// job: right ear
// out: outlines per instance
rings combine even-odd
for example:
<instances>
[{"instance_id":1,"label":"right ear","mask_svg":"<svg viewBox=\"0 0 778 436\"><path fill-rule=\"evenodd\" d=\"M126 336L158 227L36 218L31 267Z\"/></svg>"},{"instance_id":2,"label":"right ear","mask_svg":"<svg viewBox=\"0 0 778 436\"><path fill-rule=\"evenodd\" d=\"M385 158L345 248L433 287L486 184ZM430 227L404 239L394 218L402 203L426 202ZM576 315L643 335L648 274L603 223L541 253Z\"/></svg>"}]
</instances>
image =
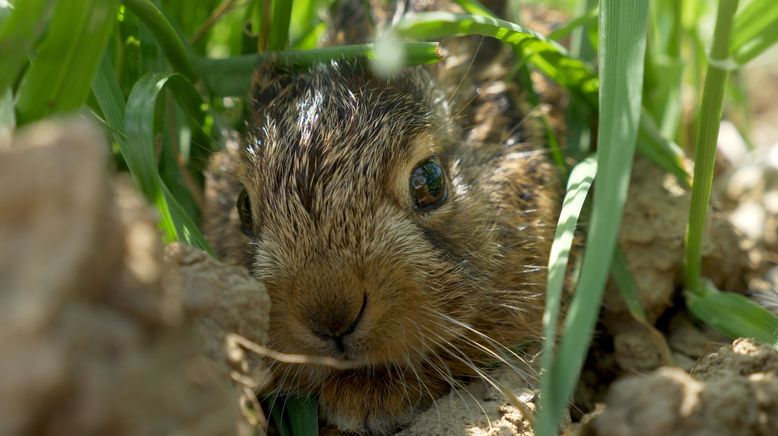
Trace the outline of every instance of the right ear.
<instances>
[{"instance_id":1,"label":"right ear","mask_svg":"<svg viewBox=\"0 0 778 436\"><path fill-rule=\"evenodd\" d=\"M275 64L271 59L265 61L261 61L256 70L252 81L251 100L251 109L252 113L256 113L278 96L285 88L291 84L292 78L289 69Z\"/></svg>"}]
</instances>

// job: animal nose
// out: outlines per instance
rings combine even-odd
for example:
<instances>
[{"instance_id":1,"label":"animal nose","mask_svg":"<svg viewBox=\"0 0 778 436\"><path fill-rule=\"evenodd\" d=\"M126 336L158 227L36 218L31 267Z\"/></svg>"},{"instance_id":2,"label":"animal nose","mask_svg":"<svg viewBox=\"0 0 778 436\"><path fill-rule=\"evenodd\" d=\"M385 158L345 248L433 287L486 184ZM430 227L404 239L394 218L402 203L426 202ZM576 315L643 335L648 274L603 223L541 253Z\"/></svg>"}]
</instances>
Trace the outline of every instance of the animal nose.
<instances>
[{"instance_id":1,"label":"animal nose","mask_svg":"<svg viewBox=\"0 0 778 436\"><path fill-rule=\"evenodd\" d=\"M333 344L338 351L342 353L346 351L345 341L347 337L355 331L364 313L367 302L366 294L363 298L362 304L355 316L353 310L345 306L329 308L329 310L319 312L316 316L312 318L310 326L312 333L322 340L329 343Z\"/></svg>"}]
</instances>

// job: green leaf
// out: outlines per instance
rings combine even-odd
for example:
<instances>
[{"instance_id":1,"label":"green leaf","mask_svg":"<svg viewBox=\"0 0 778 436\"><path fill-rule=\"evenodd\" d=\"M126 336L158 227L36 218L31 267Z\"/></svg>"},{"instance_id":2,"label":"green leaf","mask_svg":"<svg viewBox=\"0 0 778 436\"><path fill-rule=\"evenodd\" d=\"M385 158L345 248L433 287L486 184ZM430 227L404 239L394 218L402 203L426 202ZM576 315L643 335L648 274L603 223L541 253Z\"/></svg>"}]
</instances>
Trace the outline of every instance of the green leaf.
<instances>
[{"instance_id":1,"label":"green leaf","mask_svg":"<svg viewBox=\"0 0 778 436\"><path fill-rule=\"evenodd\" d=\"M476 15L497 18L489 9L482 4L476 0L454 0L466 13Z\"/></svg>"},{"instance_id":2,"label":"green leaf","mask_svg":"<svg viewBox=\"0 0 778 436\"><path fill-rule=\"evenodd\" d=\"M428 39L470 35L482 35L496 38L515 46L529 62L542 72L573 92L582 96L586 102L595 107L598 82L590 67L580 60L570 57L564 47L531 30L510 22L485 16L457 14L445 12L427 12L415 14L400 21L395 27L395 31L403 36L419 39Z\"/></svg>"},{"instance_id":3,"label":"green leaf","mask_svg":"<svg viewBox=\"0 0 778 436\"><path fill-rule=\"evenodd\" d=\"M282 436L306 436L318 434L318 405L315 398L290 395L280 400L281 404L277 404L271 408L271 419L273 420Z\"/></svg>"},{"instance_id":4,"label":"green leaf","mask_svg":"<svg viewBox=\"0 0 778 436\"><path fill-rule=\"evenodd\" d=\"M120 136L115 140L118 144L126 141L124 129L125 107L125 101L117 79L110 61L110 57L107 55L102 59L97 73L92 83L92 89L107 124L114 136Z\"/></svg>"},{"instance_id":5,"label":"green leaf","mask_svg":"<svg viewBox=\"0 0 778 436\"><path fill-rule=\"evenodd\" d=\"M283 50L288 47L289 32L289 28L292 10L293 0L274 0L272 6L272 22L269 30L268 43L267 47L268 51L278 51Z\"/></svg>"},{"instance_id":6,"label":"green leaf","mask_svg":"<svg viewBox=\"0 0 778 436\"><path fill-rule=\"evenodd\" d=\"M294 0L291 15L289 32L290 46L296 49L311 49L316 47L327 28L327 23L322 21L325 12L330 7L334 0Z\"/></svg>"},{"instance_id":7,"label":"green leaf","mask_svg":"<svg viewBox=\"0 0 778 436\"><path fill-rule=\"evenodd\" d=\"M601 65L600 114L600 125L598 135L598 172L589 234L578 284L564 324L564 328L557 355L549 371L543 374L541 383L543 392L536 429L538 436L556 435L562 413L573 391L584 360L595 324L615 248L633 160L641 110L643 73L648 9L648 0L625 1L621 0L602 0L600 4L600 44L599 48Z\"/></svg>"},{"instance_id":8,"label":"green leaf","mask_svg":"<svg viewBox=\"0 0 778 436\"><path fill-rule=\"evenodd\" d=\"M361 44L359 45L347 45L300 51L291 51L239 56L226 59L203 59L199 62L206 84L214 96L244 96L248 93L252 78L259 62L270 59L278 65L304 67L317 62L326 62L333 60L364 59L368 60L375 59L376 53L373 44ZM401 45L406 54L404 61L405 66L439 62L442 58L438 43L406 43Z\"/></svg>"},{"instance_id":9,"label":"green leaf","mask_svg":"<svg viewBox=\"0 0 778 436\"><path fill-rule=\"evenodd\" d=\"M12 84L27 61L39 37L45 29L57 0L24 0L15 2L14 6L10 14L0 25L0 70L0 90L6 89Z\"/></svg>"},{"instance_id":10,"label":"green leaf","mask_svg":"<svg viewBox=\"0 0 778 436\"><path fill-rule=\"evenodd\" d=\"M778 41L778 6L774 0L755 0L747 4L735 18L734 27L730 44L730 51L735 61L742 66L765 51Z\"/></svg>"},{"instance_id":11,"label":"green leaf","mask_svg":"<svg viewBox=\"0 0 778 436\"><path fill-rule=\"evenodd\" d=\"M18 92L17 112L20 122L28 122L51 114L75 110L85 103L89 94L91 83L102 55L116 22L115 18L119 5L118 0L59 0L46 35L37 50L37 54L26 73Z\"/></svg>"},{"instance_id":12,"label":"green leaf","mask_svg":"<svg viewBox=\"0 0 778 436\"><path fill-rule=\"evenodd\" d=\"M614 253L612 264L612 276L621 295L632 317L644 324L648 325L648 318L640 300L637 285L633 276L628 267L626 258L623 252L617 247Z\"/></svg>"},{"instance_id":13,"label":"green leaf","mask_svg":"<svg viewBox=\"0 0 778 436\"><path fill-rule=\"evenodd\" d=\"M544 343L542 365L545 372L551 367L561 304L563 287L575 231L584 202L597 172L597 161L595 157L590 157L577 164L572 170L568 179L566 191L549 256L545 310L543 319Z\"/></svg>"},{"instance_id":14,"label":"green leaf","mask_svg":"<svg viewBox=\"0 0 778 436\"><path fill-rule=\"evenodd\" d=\"M743 295L729 292L722 292L716 289L712 283L706 281L702 287L702 292L697 291L685 292L687 305L692 314L702 321L732 338L747 337L768 344L778 349L778 316Z\"/></svg>"},{"instance_id":15,"label":"green leaf","mask_svg":"<svg viewBox=\"0 0 778 436\"><path fill-rule=\"evenodd\" d=\"M10 145L15 129L15 120L13 95L9 87L4 92L0 91L0 150Z\"/></svg>"},{"instance_id":16,"label":"green leaf","mask_svg":"<svg viewBox=\"0 0 778 436\"><path fill-rule=\"evenodd\" d=\"M640 128L637 143L637 148L640 153L662 169L675 176L681 185L686 188L690 188L691 184L690 175L686 168L686 156L682 149L675 143L666 139L659 131L654 121L648 111L644 108L641 113L640 124Z\"/></svg>"},{"instance_id":17,"label":"green leaf","mask_svg":"<svg viewBox=\"0 0 778 436\"><path fill-rule=\"evenodd\" d=\"M596 21L600 10L596 7L592 7L584 12L584 13L572 19L564 24L563 26L556 29L548 35L548 39L558 41L564 39L576 30L591 23Z\"/></svg>"},{"instance_id":18,"label":"green leaf","mask_svg":"<svg viewBox=\"0 0 778 436\"><path fill-rule=\"evenodd\" d=\"M686 288L693 292L701 289L702 243L713 180L717 142L723 105L723 98L729 71L720 64L728 58L729 40L733 18L738 6L738 0L720 0L709 64L706 73L695 147L695 164L692 187L691 205L686 235L685 254L685 280Z\"/></svg>"},{"instance_id":19,"label":"green leaf","mask_svg":"<svg viewBox=\"0 0 778 436\"><path fill-rule=\"evenodd\" d=\"M592 128L596 110L581 97L571 93L565 117L567 133L568 154L575 159L579 159L591 153L592 143ZM596 28L597 21L595 19L592 24L586 21L580 27L576 27L572 32L570 40L571 55L586 62L593 62L595 55L595 50L588 36L592 29ZM597 0L586 0L579 3L579 11L584 15L592 11L599 13Z\"/></svg>"},{"instance_id":20,"label":"green leaf","mask_svg":"<svg viewBox=\"0 0 778 436\"><path fill-rule=\"evenodd\" d=\"M127 7L134 14L147 26L164 52L175 70L186 77L191 81L196 81L198 77L194 63L191 49L188 45L180 36L173 26L158 7L150 0L124 0Z\"/></svg>"},{"instance_id":21,"label":"green leaf","mask_svg":"<svg viewBox=\"0 0 778 436\"><path fill-rule=\"evenodd\" d=\"M154 113L157 100L166 86L170 87L182 107L190 105L192 98L200 98L184 76L173 73L150 73L143 76L133 88L125 110L120 108L125 107L118 82L108 59L103 59L100 70L93 83L94 94L126 162L137 184L148 200L156 206L160 214L160 226L167 241L180 240L212 253L199 229L173 196L159 175L154 144Z\"/></svg>"}]
</instances>

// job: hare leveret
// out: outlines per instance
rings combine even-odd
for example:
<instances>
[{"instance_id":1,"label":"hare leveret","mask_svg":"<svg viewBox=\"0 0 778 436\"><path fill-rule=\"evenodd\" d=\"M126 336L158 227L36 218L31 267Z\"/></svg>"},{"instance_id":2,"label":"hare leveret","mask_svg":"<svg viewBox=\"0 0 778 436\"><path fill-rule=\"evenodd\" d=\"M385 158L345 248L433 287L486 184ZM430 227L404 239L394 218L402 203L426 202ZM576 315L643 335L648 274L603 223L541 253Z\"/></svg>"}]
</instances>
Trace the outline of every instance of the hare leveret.
<instances>
[{"instance_id":1,"label":"hare leveret","mask_svg":"<svg viewBox=\"0 0 778 436\"><path fill-rule=\"evenodd\" d=\"M463 76L473 54L464 61L431 68L412 67L389 78L376 77L367 66L353 62L333 62L295 71L263 64L257 74L252 95L253 110L240 151L218 155L213 176L220 195L206 212L206 231L219 256L246 267L266 286L271 299L270 347L282 352L333 357L354 362L356 369L338 370L323 366L272 363L278 390L318 395L323 418L341 430L363 433L392 432L463 377L478 376L480 365L492 363L511 346L540 336L546 274L545 269L559 203L557 177L534 132L533 120L522 107L518 89L505 79L506 69L477 62L467 78Z\"/></svg>"}]
</instances>

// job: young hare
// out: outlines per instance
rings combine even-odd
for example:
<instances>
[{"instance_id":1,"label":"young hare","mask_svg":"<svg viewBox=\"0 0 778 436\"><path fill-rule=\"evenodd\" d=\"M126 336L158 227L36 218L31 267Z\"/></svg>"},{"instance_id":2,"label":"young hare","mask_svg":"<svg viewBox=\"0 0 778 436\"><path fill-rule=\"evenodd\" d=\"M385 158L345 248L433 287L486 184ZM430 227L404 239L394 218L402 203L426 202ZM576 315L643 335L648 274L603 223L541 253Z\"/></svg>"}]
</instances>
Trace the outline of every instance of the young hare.
<instances>
[{"instance_id":1,"label":"young hare","mask_svg":"<svg viewBox=\"0 0 778 436\"><path fill-rule=\"evenodd\" d=\"M206 231L219 257L244 266L267 287L271 300L269 347L282 352L333 357L355 363L356 369L338 370L324 366L272 363L276 390L318 395L322 418L342 431L383 434L397 429L460 379L480 375L480 365L492 363L517 343L539 338L544 301L545 267L558 211L558 181L515 84L507 79L511 54L492 41L463 39L451 43L447 62L430 68L412 67L384 79L359 62L333 62L299 70L260 65L252 94L252 111L240 149L220 153L214 160L211 184L216 193L206 212Z\"/></svg>"}]
</instances>

